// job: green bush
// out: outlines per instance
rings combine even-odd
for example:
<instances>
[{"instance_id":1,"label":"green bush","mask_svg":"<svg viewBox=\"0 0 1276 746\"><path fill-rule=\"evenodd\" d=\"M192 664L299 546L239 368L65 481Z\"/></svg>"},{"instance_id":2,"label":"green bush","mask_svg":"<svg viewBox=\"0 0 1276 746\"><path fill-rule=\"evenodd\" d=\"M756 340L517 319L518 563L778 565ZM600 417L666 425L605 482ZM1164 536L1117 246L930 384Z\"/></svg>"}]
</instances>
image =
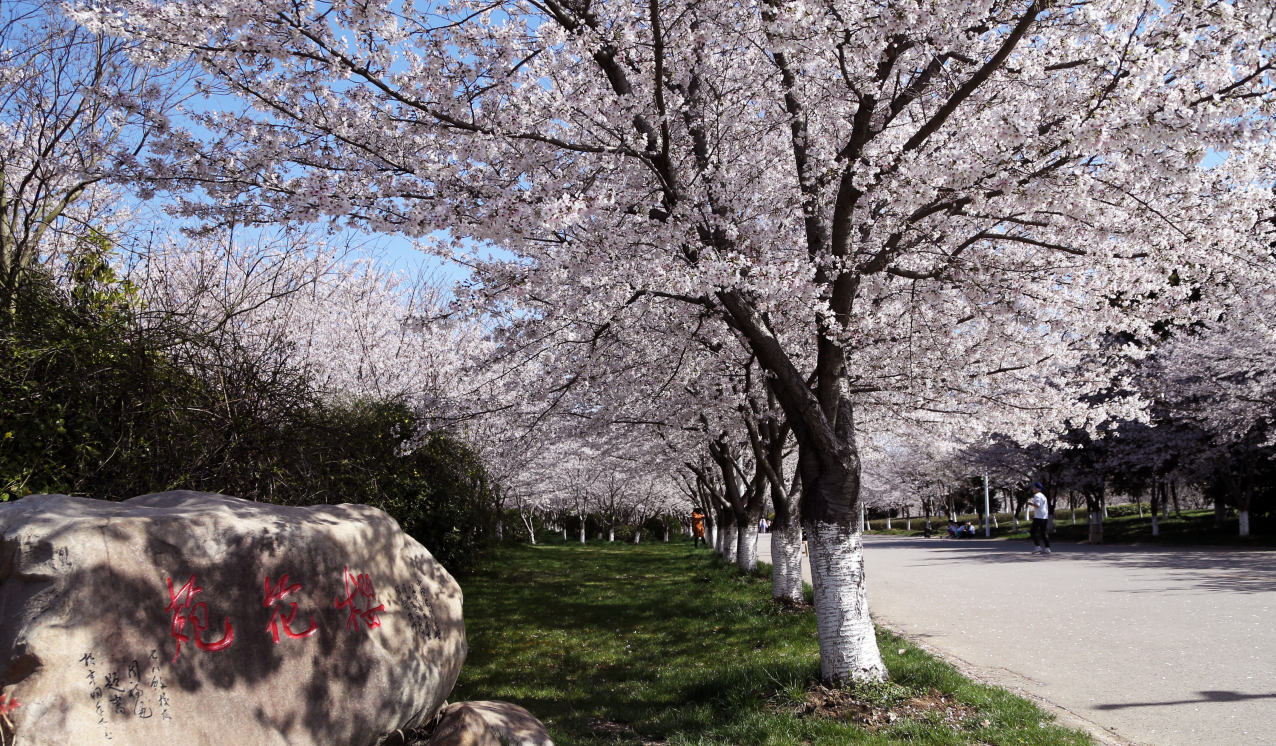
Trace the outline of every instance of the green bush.
<instances>
[{"instance_id":1,"label":"green bush","mask_svg":"<svg viewBox=\"0 0 1276 746\"><path fill-rule=\"evenodd\" d=\"M1136 516L1140 514L1138 503L1134 504L1110 505L1107 509L1107 513L1108 517L1121 517ZM1143 513L1146 515L1150 510L1150 504L1142 504Z\"/></svg>"}]
</instances>

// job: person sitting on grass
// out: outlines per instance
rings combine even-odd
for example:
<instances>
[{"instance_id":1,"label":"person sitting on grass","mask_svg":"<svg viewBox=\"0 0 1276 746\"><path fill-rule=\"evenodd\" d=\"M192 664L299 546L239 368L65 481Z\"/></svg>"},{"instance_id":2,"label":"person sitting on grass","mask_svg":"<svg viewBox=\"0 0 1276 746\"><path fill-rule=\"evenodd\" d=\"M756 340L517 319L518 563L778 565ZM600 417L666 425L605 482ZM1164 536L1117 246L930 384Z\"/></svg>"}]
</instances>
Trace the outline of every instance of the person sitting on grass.
<instances>
[{"instance_id":1,"label":"person sitting on grass","mask_svg":"<svg viewBox=\"0 0 1276 746\"><path fill-rule=\"evenodd\" d=\"M950 520L948 523L947 532L947 536L950 538L958 538L960 534L958 527L955 521Z\"/></svg>"}]
</instances>

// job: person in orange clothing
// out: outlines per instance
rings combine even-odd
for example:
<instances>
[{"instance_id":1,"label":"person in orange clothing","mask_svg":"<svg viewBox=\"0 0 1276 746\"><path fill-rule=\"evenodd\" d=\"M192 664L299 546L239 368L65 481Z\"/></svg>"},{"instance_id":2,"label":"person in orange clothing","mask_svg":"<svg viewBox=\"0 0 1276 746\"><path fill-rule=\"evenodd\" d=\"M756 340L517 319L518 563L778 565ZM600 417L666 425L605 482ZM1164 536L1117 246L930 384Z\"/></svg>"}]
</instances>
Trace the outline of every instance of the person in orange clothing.
<instances>
[{"instance_id":1,"label":"person in orange clothing","mask_svg":"<svg viewBox=\"0 0 1276 746\"><path fill-rule=\"evenodd\" d=\"M695 508L691 516L692 528L694 539L694 547L698 548L700 542L705 540L705 515L699 508Z\"/></svg>"}]
</instances>

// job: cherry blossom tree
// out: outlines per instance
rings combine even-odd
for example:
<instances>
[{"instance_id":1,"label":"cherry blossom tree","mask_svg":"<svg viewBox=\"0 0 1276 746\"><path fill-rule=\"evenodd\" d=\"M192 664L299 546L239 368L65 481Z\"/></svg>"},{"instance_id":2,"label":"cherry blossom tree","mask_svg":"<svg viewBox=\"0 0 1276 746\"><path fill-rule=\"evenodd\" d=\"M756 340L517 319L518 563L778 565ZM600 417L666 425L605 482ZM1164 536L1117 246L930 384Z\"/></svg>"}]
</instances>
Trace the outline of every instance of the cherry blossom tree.
<instances>
[{"instance_id":1,"label":"cherry blossom tree","mask_svg":"<svg viewBox=\"0 0 1276 746\"><path fill-rule=\"evenodd\" d=\"M1226 321L1200 333L1181 335L1157 356L1144 377L1152 394L1161 405L1159 426L1141 440L1151 440L1156 447L1144 449L1140 454L1145 461L1158 457L1161 475L1177 462L1189 462L1198 471L1220 480L1239 515L1239 535L1250 535L1250 506L1257 484L1257 470L1270 459L1276 434L1272 427L1276 411L1276 378L1272 373L1276 334L1266 317L1265 297L1258 297L1250 309L1236 309Z\"/></svg>"},{"instance_id":2,"label":"cherry blossom tree","mask_svg":"<svg viewBox=\"0 0 1276 746\"><path fill-rule=\"evenodd\" d=\"M128 220L130 210L110 180L128 168L155 132L163 128L164 116L182 99L182 71L163 72L135 63L127 56L134 44L94 34L63 16L61 4L47 0L7 3L0 10L0 314L9 315L24 273L46 257L65 251L92 230L106 235Z\"/></svg>"},{"instance_id":3,"label":"cherry blossom tree","mask_svg":"<svg viewBox=\"0 0 1276 746\"><path fill-rule=\"evenodd\" d=\"M339 4L220 0L209 3L119 0L79 14L92 28L138 42L156 62L196 59L215 86L252 104L241 113L191 115L210 137L175 132L150 170L155 184L185 191L190 214L301 223L326 218L374 230L422 236L438 231L503 247L514 259L470 259L477 274L460 301L485 309L519 306L585 359L599 330L621 333L634 319L664 313L675 326L739 340L766 373L799 447L803 520L810 542L823 677L874 681L885 676L867 606L858 520L861 468L855 414L873 406L975 413L1001 407L1031 413L1020 426L1029 430L1058 415L1086 421L1085 403L1058 391L1105 330L1121 329L1145 337L1151 321L1183 315L1185 290L1166 281L1171 271L1239 272L1254 254L1253 228L1271 196L1260 188L1271 136L1273 19L1267 2L1159 3L1105 0L1062 6L1038 0L953 4L771 1L755 5L671 0L601 5L583 0ZM1200 168L1210 148L1230 153L1224 166ZM1131 307L1119 301L1132 295L1151 299ZM1067 383L1085 388L1085 372Z\"/></svg>"}]
</instances>

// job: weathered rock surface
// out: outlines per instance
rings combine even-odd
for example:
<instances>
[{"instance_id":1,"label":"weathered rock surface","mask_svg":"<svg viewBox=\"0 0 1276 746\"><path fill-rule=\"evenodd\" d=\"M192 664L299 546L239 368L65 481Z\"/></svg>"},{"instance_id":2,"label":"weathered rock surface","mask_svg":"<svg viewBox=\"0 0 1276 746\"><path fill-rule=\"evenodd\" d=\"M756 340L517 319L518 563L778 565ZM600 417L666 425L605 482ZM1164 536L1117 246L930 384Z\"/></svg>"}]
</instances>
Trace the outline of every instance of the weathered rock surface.
<instances>
[{"instance_id":1,"label":"weathered rock surface","mask_svg":"<svg viewBox=\"0 0 1276 746\"><path fill-rule=\"evenodd\" d=\"M502 746L496 735L489 727L485 720L472 708L453 706L448 707L441 713L439 722L433 734L427 742L427 746Z\"/></svg>"},{"instance_id":2,"label":"weathered rock surface","mask_svg":"<svg viewBox=\"0 0 1276 746\"><path fill-rule=\"evenodd\" d=\"M119 503L41 494L0 506L0 691L23 703L10 716L16 731L14 746L121 744L371 746L393 731L423 724L435 714L453 688L466 654L461 589L425 548L403 533L393 518L369 506L338 505L297 508L255 503L225 496L181 491L149 495Z\"/></svg>"},{"instance_id":3,"label":"weathered rock surface","mask_svg":"<svg viewBox=\"0 0 1276 746\"><path fill-rule=\"evenodd\" d=\"M544 725L527 710L517 705L500 701L473 701L450 704L441 712L439 724L428 746L457 746L473 744L487 746L548 746L554 746Z\"/></svg>"}]
</instances>

